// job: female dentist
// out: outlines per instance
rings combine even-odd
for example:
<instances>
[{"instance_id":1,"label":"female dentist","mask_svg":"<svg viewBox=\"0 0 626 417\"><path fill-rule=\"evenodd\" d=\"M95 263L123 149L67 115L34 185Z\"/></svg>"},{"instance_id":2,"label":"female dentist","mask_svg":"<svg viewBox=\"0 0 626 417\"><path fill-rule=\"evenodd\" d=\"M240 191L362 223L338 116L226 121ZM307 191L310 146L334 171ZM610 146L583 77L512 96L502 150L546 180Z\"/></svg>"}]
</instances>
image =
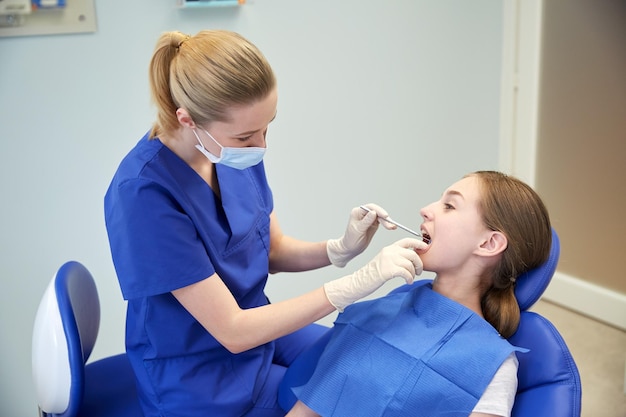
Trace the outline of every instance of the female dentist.
<instances>
[{"instance_id":1,"label":"female dentist","mask_svg":"<svg viewBox=\"0 0 626 417\"><path fill-rule=\"evenodd\" d=\"M377 205L369 204L370 213L355 207L343 237L322 242L305 242L283 234L273 211L272 193L267 182L262 159L266 149L266 129L276 115L277 93L275 76L268 62L256 47L236 33L224 31L203 31L192 37L173 31L161 35L150 63L150 87L158 110L155 124L122 161L105 196L105 218L113 261L124 298L127 302L126 349L136 376L144 416L284 416L277 402L278 385L288 364L326 330L313 322L371 293L392 277L401 277L409 283L423 268L415 250L426 246L417 239L403 239L385 248L364 267L301 296L270 305L263 291L270 272L311 270L332 264L341 268L368 246L378 226L377 216L387 217L387 213Z\"/></svg>"}]
</instances>

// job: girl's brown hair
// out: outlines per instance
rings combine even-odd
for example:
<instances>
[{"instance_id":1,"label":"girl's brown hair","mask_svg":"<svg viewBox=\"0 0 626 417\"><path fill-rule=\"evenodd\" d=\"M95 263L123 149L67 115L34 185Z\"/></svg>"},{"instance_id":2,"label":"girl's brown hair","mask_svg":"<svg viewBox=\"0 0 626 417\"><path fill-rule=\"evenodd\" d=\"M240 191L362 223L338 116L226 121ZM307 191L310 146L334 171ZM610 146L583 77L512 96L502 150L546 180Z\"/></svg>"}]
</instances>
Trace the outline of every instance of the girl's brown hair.
<instances>
[{"instance_id":1,"label":"girl's brown hair","mask_svg":"<svg viewBox=\"0 0 626 417\"><path fill-rule=\"evenodd\" d=\"M151 138L163 135L171 135L179 126L176 114L177 108L185 108L196 124L204 124L214 121L227 121L228 109L234 105L249 104L266 97L276 87L276 80L272 68L259 50L239 34L221 30L199 32L195 37L178 32L165 32L158 40L150 65L149 77L152 98L157 108L157 116L151 132Z\"/></svg>"},{"instance_id":2,"label":"girl's brown hair","mask_svg":"<svg viewBox=\"0 0 626 417\"><path fill-rule=\"evenodd\" d=\"M529 186L520 180L502 173L493 171L479 171L468 175L479 177L481 187L481 197L480 207L485 225L492 230L501 232L507 237L508 245L502 254L502 258L492 272L492 283L482 298L482 308L485 319L493 325L503 337L508 338L517 330L520 318L520 311L514 292L515 282L518 276L544 263L548 258L552 241L552 233L548 211L538 194Z\"/></svg>"}]
</instances>

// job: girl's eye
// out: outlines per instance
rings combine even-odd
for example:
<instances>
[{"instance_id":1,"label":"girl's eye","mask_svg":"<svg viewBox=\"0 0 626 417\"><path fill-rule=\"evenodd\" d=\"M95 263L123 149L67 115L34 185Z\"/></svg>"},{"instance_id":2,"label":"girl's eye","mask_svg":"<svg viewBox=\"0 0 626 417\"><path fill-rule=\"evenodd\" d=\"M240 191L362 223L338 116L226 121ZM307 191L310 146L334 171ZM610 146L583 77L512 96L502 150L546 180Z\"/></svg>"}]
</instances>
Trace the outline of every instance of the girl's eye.
<instances>
[{"instance_id":1,"label":"girl's eye","mask_svg":"<svg viewBox=\"0 0 626 417\"><path fill-rule=\"evenodd\" d=\"M444 208L447 210L453 210L454 208L454 206L449 203L444 203Z\"/></svg>"}]
</instances>

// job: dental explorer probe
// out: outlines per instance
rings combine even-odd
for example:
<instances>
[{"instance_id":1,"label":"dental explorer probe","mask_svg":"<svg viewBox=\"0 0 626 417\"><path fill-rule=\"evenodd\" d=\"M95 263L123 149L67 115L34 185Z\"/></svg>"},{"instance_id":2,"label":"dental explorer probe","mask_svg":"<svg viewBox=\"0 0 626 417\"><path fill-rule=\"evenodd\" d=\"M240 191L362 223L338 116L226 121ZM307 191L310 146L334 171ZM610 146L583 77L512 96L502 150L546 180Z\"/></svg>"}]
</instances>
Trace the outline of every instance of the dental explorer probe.
<instances>
[{"instance_id":1,"label":"dental explorer probe","mask_svg":"<svg viewBox=\"0 0 626 417\"><path fill-rule=\"evenodd\" d=\"M425 237L420 233L413 230L393 220L389 217L383 218L385 217L378 216L378 218L394 225L401 229L402 229L422 239L425 243L430 244L430 239ZM369 212L373 210L371 210L364 206L360 206L361 209L367 212Z\"/></svg>"}]
</instances>

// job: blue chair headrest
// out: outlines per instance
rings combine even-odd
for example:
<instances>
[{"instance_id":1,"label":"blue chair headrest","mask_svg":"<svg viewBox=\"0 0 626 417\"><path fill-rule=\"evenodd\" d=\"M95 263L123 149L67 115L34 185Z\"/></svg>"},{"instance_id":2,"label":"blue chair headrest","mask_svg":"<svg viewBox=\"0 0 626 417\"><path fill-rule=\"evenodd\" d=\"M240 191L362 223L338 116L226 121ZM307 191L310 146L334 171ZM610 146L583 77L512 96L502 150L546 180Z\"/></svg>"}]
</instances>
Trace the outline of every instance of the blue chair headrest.
<instances>
[{"instance_id":1,"label":"blue chair headrest","mask_svg":"<svg viewBox=\"0 0 626 417\"><path fill-rule=\"evenodd\" d=\"M519 276L516 283L515 293L521 312L529 309L541 296L549 284L553 276L557 266L560 254L560 242L556 231L552 228L552 242L549 256L545 263Z\"/></svg>"}]
</instances>

